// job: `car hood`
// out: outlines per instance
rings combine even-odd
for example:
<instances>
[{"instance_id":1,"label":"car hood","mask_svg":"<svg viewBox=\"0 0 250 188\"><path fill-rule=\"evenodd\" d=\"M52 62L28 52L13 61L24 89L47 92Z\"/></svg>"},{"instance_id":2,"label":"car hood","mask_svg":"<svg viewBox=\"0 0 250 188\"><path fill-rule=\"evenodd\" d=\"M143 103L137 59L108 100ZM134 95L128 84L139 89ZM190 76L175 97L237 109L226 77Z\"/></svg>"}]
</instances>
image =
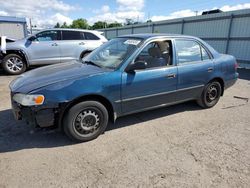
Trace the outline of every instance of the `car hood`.
<instances>
[{"instance_id":1,"label":"car hood","mask_svg":"<svg viewBox=\"0 0 250 188\"><path fill-rule=\"evenodd\" d=\"M72 79L76 79L80 77L83 78L110 71L108 69L104 69L91 65L84 64L78 61L73 61L71 62L65 63L61 63L44 67L33 70L30 71L21 75L17 78L11 82L10 87L11 91L15 93L27 93L45 86Z\"/></svg>"}]
</instances>

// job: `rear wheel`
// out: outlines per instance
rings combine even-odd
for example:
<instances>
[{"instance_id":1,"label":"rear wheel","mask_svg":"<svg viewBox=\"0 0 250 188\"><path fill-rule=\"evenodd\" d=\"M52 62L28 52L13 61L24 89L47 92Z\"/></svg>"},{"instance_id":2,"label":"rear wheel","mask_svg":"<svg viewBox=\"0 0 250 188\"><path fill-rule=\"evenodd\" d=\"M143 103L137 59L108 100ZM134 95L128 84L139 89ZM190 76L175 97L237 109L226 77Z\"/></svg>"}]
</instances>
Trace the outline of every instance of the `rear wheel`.
<instances>
[{"instance_id":1,"label":"rear wheel","mask_svg":"<svg viewBox=\"0 0 250 188\"><path fill-rule=\"evenodd\" d=\"M106 128L108 123L108 112L106 108L100 103L96 101L86 101L77 104L71 108L69 110L64 120L64 131L72 140L77 141L88 141L92 140L96 138L105 131Z\"/></svg>"},{"instance_id":2,"label":"rear wheel","mask_svg":"<svg viewBox=\"0 0 250 188\"><path fill-rule=\"evenodd\" d=\"M216 81L215 81L208 83L204 89L202 94L200 98L200 99L197 100L197 102L201 107L206 108L210 108L217 104L220 98L222 90L220 83Z\"/></svg>"},{"instance_id":3,"label":"rear wheel","mask_svg":"<svg viewBox=\"0 0 250 188\"><path fill-rule=\"evenodd\" d=\"M3 60L2 65L4 70L9 74L16 75L20 74L24 72L25 72L25 71L27 67L25 62L22 57L16 54L9 54L7 55L3 58Z\"/></svg>"}]
</instances>

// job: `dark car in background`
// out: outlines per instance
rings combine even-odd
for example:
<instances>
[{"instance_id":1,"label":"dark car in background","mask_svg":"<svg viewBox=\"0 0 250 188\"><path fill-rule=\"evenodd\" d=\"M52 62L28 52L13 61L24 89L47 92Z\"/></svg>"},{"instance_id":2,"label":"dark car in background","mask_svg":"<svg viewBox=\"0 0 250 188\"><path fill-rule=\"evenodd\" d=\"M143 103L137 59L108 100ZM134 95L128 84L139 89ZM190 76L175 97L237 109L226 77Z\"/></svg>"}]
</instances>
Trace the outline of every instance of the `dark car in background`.
<instances>
[{"instance_id":1,"label":"dark car in background","mask_svg":"<svg viewBox=\"0 0 250 188\"><path fill-rule=\"evenodd\" d=\"M109 120L114 122L117 118L125 115L193 100L197 101L200 106L204 108L209 108L214 106L219 100L226 89L234 84L238 78L237 67L237 63L234 57L229 55L219 54L209 45L200 39L190 36L159 34L138 34L119 37L111 40L94 51L81 62L73 62L49 66L41 68L25 73L19 77L10 84L11 94L12 106L16 119L25 119L31 124L38 127L46 127L53 126L62 128L69 137L78 141L87 141L95 138L105 131Z\"/></svg>"}]
</instances>

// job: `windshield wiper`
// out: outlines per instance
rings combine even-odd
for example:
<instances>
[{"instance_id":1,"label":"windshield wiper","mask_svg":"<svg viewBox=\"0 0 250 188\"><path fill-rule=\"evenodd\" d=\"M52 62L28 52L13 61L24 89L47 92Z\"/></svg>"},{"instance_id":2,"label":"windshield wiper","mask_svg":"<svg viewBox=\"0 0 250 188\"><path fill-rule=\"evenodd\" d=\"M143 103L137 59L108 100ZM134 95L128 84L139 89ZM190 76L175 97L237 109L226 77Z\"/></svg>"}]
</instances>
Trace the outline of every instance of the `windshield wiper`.
<instances>
[{"instance_id":1,"label":"windshield wiper","mask_svg":"<svg viewBox=\"0 0 250 188\"><path fill-rule=\"evenodd\" d=\"M85 63L89 65L93 65L98 67L101 68L103 67L91 61L83 61L83 63Z\"/></svg>"}]
</instances>

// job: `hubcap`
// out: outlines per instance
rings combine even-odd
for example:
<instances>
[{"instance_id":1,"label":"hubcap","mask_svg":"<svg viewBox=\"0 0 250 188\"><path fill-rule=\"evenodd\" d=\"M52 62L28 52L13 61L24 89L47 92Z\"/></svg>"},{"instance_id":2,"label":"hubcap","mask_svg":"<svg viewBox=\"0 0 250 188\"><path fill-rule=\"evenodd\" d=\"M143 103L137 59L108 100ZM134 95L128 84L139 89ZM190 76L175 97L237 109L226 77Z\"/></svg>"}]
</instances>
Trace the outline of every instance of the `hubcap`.
<instances>
[{"instance_id":1,"label":"hubcap","mask_svg":"<svg viewBox=\"0 0 250 188\"><path fill-rule=\"evenodd\" d=\"M85 110L84 110L78 114L74 122L74 127L77 133L81 135L84 135L94 133L100 126L100 118L98 114L95 110L89 109Z\"/></svg>"},{"instance_id":2,"label":"hubcap","mask_svg":"<svg viewBox=\"0 0 250 188\"><path fill-rule=\"evenodd\" d=\"M212 85L208 88L206 96L207 102L211 103L212 102L217 99L218 95L218 90L216 86L214 85Z\"/></svg>"},{"instance_id":3,"label":"hubcap","mask_svg":"<svg viewBox=\"0 0 250 188\"><path fill-rule=\"evenodd\" d=\"M16 57L10 57L7 61L7 68L12 72L16 72L21 71L24 65L22 60Z\"/></svg>"}]
</instances>

